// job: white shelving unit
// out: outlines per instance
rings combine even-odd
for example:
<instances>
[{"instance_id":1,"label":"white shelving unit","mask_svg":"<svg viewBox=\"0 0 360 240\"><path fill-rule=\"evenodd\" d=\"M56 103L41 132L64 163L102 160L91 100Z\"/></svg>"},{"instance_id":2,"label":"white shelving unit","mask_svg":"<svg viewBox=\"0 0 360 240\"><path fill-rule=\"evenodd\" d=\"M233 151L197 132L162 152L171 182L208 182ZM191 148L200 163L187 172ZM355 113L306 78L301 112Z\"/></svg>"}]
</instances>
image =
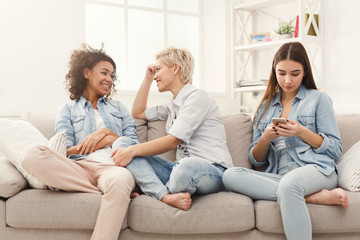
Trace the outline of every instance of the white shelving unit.
<instances>
[{"instance_id":1,"label":"white shelving unit","mask_svg":"<svg viewBox=\"0 0 360 240\"><path fill-rule=\"evenodd\" d=\"M321 34L324 28L321 25L322 16L321 9L322 0L255 0L240 4L232 4L231 9L231 62L232 84L231 88L233 96L237 94L241 95L245 92L256 92L256 94L265 90L267 86L251 86L236 88L236 84L239 80L248 81L260 81L259 68L264 66L259 66L258 55L268 50L275 51L283 44L288 42L297 41L302 42L308 53L316 83L321 89L322 76L324 76L322 63L323 53L321 46L323 40ZM295 19L294 24L295 25L297 14L299 17L299 22L298 37L289 39L277 40L274 30L278 25L279 19L284 20ZM253 44L249 44L248 40L250 33L258 33L260 32L269 32L273 41ZM295 14L287 17L277 15L276 12L281 13L291 12ZM307 35L311 24L317 36ZM314 14L318 14L319 18L319 24L315 22ZM305 26L305 14L308 14L308 20ZM268 77L270 66L265 70ZM278 8L290 11L275 11ZM265 25L258 20L266 20ZM240 96L240 106L242 103L242 96ZM267 25L266 30L262 26ZM274 23L271 26L270 22Z\"/></svg>"}]
</instances>

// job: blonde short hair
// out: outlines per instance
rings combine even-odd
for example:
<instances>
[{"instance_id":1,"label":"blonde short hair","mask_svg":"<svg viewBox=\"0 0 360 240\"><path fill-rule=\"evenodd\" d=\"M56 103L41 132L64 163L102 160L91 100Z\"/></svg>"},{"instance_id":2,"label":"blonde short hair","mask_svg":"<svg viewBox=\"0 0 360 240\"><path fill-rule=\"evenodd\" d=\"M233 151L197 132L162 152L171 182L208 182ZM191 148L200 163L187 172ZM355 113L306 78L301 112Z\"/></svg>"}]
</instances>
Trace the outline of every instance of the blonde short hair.
<instances>
[{"instance_id":1,"label":"blonde short hair","mask_svg":"<svg viewBox=\"0 0 360 240\"><path fill-rule=\"evenodd\" d=\"M183 83L192 83L192 77L194 70L194 59L190 52L186 49L181 49L173 47L167 47L155 55L156 59L158 59L165 63L168 67L173 67L171 66L178 65L180 68L180 78Z\"/></svg>"}]
</instances>

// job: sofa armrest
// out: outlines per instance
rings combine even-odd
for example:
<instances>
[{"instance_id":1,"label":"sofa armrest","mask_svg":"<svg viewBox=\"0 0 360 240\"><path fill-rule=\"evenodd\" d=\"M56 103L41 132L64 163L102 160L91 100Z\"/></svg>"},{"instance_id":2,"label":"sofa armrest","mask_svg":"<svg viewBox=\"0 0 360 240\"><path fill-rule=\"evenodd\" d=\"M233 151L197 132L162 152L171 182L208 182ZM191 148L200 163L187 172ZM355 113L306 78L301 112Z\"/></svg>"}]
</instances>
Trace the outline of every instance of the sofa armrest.
<instances>
[{"instance_id":1,"label":"sofa armrest","mask_svg":"<svg viewBox=\"0 0 360 240\"><path fill-rule=\"evenodd\" d=\"M4 155L0 154L0 197L7 198L14 196L16 194L28 186L27 182L20 172L12 165Z\"/></svg>"}]
</instances>

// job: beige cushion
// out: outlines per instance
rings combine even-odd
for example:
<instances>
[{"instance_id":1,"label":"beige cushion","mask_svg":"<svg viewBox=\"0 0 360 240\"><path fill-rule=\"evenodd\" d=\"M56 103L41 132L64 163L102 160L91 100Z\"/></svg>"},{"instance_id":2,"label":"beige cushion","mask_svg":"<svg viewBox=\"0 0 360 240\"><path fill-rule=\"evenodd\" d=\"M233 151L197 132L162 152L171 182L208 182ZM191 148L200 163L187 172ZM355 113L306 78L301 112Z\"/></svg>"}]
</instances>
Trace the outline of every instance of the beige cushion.
<instances>
[{"instance_id":1,"label":"beige cushion","mask_svg":"<svg viewBox=\"0 0 360 240\"><path fill-rule=\"evenodd\" d=\"M148 129L147 122L146 120L139 119L135 119L136 129L138 133L139 142L142 143L146 142L147 140L147 133Z\"/></svg>"},{"instance_id":2,"label":"beige cushion","mask_svg":"<svg viewBox=\"0 0 360 240\"><path fill-rule=\"evenodd\" d=\"M360 233L360 194L352 192L347 192L349 200L349 207L345 209L341 206L307 204L312 222L313 233L337 233L356 232ZM284 233L283 228L280 210L278 203L274 201L269 201L259 200L254 203L255 207L255 212L256 226L260 231L272 233Z\"/></svg>"},{"instance_id":3,"label":"beige cushion","mask_svg":"<svg viewBox=\"0 0 360 240\"><path fill-rule=\"evenodd\" d=\"M191 208L187 211L180 210L148 196L142 195L133 200L129 208L129 216L128 223L130 228L139 232L169 234L178 234L227 233L245 231L254 228L255 224L253 206L253 201L248 197L243 195L230 192L220 192L218 193L200 196L193 196L193 200Z\"/></svg>"},{"instance_id":4,"label":"beige cushion","mask_svg":"<svg viewBox=\"0 0 360 240\"><path fill-rule=\"evenodd\" d=\"M24 178L19 172L7 159L4 155L0 154L0 197L7 198L14 196L16 194L27 186L27 182Z\"/></svg>"},{"instance_id":5,"label":"beige cushion","mask_svg":"<svg viewBox=\"0 0 360 240\"><path fill-rule=\"evenodd\" d=\"M5 219L6 219L5 215L6 211L5 209L6 205L5 200L0 198L0 239L9 239L9 235L6 233L8 233L6 229L6 224ZM7 236L8 238L5 237Z\"/></svg>"},{"instance_id":6,"label":"beige cushion","mask_svg":"<svg viewBox=\"0 0 360 240\"><path fill-rule=\"evenodd\" d=\"M36 144L45 145L49 142L33 125L28 122L22 120L18 120L0 119L0 152L4 153L8 160L16 167L29 183L31 187L36 188L43 189L46 187L41 182L27 173L23 168L20 161L21 154L26 147Z\"/></svg>"},{"instance_id":7,"label":"beige cushion","mask_svg":"<svg viewBox=\"0 0 360 240\"><path fill-rule=\"evenodd\" d=\"M55 125L56 115L54 114L39 114L29 113L29 112L22 115L21 118L22 119L26 121L31 123L33 125L48 139L55 135Z\"/></svg>"},{"instance_id":8,"label":"beige cushion","mask_svg":"<svg viewBox=\"0 0 360 240\"><path fill-rule=\"evenodd\" d=\"M232 157L233 163L235 167L241 167L252 168L248 158L249 151L250 145L252 141L252 121L250 116L245 114L234 114L232 115L227 115L223 117L223 121L226 133L227 139L227 145Z\"/></svg>"},{"instance_id":9,"label":"beige cushion","mask_svg":"<svg viewBox=\"0 0 360 240\"><path fill-rule=\"evenodd\" d=\"M156 139L160 137L166 136L166 134L165 121L151 121L153 122L148 122L148 126L147 141L150 141ZM171 161L175 161L176 159L176 151L175 149L159 155Z\"/></svg>"},{"instance_id":10,"label":"beige cushion","mask_svg":"<svg viewBox=\"0 0 360 240\"><path fill-rule=\"evenodd\" d=\"M360 129L359 125L360 121L360 114L356 115L337 115L336 118L340 133L340 135L343 141L343 153L344 153L352 146L357 142L360 140Z\"/></svg>"},{"instance_id":11,"label":"beige cushion","mask_svg":"<svg viewBox=\"0 0 360 240\"><path fill-rule=\"evenodd\" d=\"M102 196L101 194L63 192L56 192L48 190L41 190L29 189L21 192L8 200L6 204L7 206L6 214L7 224L16 228L23 228L68 229L92 229L94 228L101 202ZM126 215L122 228L123 229L127 227Z\"/></svg>"},{"instance_id":12,"label":"beige cushion","mask_svg":"<svg viewBox=\"0 0 360 240\"><path fill-rule=\"evenodd\" d=\"M360 141L359 141L354 145L338 160L337 164L339 172L339 186L347 190L352 191L360 191Z\"/></svg>"}]
</instances>

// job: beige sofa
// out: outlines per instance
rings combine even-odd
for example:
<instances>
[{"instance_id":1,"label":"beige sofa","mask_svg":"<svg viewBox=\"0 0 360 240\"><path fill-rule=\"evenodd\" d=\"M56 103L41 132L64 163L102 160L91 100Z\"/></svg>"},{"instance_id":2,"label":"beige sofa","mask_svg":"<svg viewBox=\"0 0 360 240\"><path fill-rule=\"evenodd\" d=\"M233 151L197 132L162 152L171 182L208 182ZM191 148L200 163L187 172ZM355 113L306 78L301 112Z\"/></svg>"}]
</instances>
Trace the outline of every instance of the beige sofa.
<instances>
[{"instance_id":1,"label":"beige sofa","mask_svg":"<svg viewBox=\"0 0 360 240\"><path fill-rule=\"evenodd\" d=\"M148 196L142 195L131 202L119 239L232 239L285 239L279 208L277 202L267 201L253 201L246 196L230 192L222 192L203 196L194 196L192 206L189 211L183 211L169 206ZM7 197L0 198L0 239L49 240L89 239L94 226L102 195L83 193L55 192L56 191L30 189L22 176L3 156L0 162L0 191L6 190ZM360 239L360 192L348 192L350 204L348 209L337 206L308 205L313 225L314 239ZM229 149L235 166L251 167L248 158L248 152L252 136L252 122L250 116L243 114L235 114L223 117L227 135ZM338 116L338 123L344 143L344 152L360 139L360 115L354 116ZM144 141L153 139L165 134L164 122L153 122L137 121L140 140ZM34 125L48 138L54 134L54 116L28 115L24 118ZM169 159L174 159L174 151L164 154ZM5 185L10 181L13 185ZM21 188L20 192L13 190ZM14 179L18 180L15 185Z\"/></svg>"}]
</instances>

